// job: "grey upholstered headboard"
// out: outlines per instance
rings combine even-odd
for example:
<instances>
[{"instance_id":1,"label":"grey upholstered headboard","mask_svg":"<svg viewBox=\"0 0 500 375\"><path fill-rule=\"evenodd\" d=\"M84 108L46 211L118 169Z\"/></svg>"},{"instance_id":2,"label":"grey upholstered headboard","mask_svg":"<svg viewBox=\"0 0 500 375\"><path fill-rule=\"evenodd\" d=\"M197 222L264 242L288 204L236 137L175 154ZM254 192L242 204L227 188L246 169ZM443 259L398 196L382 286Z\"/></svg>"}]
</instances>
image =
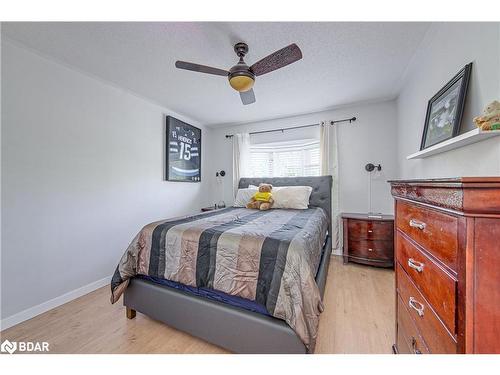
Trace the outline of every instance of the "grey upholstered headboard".
<instances>
[{"instance_id":1,"label":"grey upholstered headboard","mask_svg":"<svg viewBox=\"0 0 500 375\"><path fill-rule=\"evenodd\" d=\"M263 178L240 178L238 188L246 188L250 185L259 185L259 183L268 183L274 186L311 186L313 189L310 197L309 206L312 207L320 207L324 209L328 215L329 225L329 233L332 234L331 221L331 211L332 203L331 199L332 181L332 176L328 175L329 176L295 177L285 177Z\"/></svg>"}]
</instances>

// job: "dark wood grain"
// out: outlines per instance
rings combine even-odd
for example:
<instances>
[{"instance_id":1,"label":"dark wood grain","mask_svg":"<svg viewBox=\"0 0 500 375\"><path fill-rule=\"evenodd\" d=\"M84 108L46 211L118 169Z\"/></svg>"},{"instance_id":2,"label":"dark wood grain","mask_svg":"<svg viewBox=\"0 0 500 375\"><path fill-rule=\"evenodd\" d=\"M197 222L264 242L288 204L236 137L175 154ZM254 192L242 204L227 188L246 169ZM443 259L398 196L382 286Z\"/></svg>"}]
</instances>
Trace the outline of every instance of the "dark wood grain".
<instances>
[{"instance_id":1,"label":"dark wood grain","mask_svg":"<svg viewBox=\"0 0 500 375\"><path fill-rule=\"evenodd\" d=\"M436 319L424 320L412 315L416 323L417 333L421 335L432 353L439 351L449 352L454 350L448 341L448 336L456 343L456 353L500 353L500 177L463 177L449 179L391 181L391 190L395 199L396 225L395 238L397 273L396 290L404 300L411 293L421 298L426 310L432 311ZM404 314L400 314L401 305L397 303L395 350L401 343L403 333L398 332L399 327L406 324ZM410 255L418 262L425 263L424 271L420 273L407 265ZM411 218L424 222L426 226L422 230L411 227L407 224Z\"/></svg>"},{"instance_id":2,"label":"dark wood grain","mask_svg":"<svg viewBox=\"0 0 500 375\"><path fill-rule=\"evenodd\" d=\"M455 334L456 298L456 280L449 274L444 271L438 264L422 251L417 248L403 233L397 232L398 239L397 256L398 262L415 283L418 288L433 307L451 332ZM411 267L410 264L415 265L422 265L422 269L420 270Z\"/></svg>"},{"instance_id":3,"label":"dark wood grain","mask_svg":"<svg viewBox=\"0 0 500 375\"><path fill-rule=\"evenodd\" d=\"M457 267L457 250L458 244L457 235L458 221L457 217L419 206L410 204L406 202L399 201L397 205L396 227L405 233L430 253L439 259L451 269L456 271ZM410 223L412 221L426 225L424 229L419 229L411 226Z\"/></svg>"},{"instance_id":4,"label":"dark wood grain","mask_svg":"<svg viewBox=\"0 0 500 375\"><path fill-rule=\"evenodd\" d=\"M500 223L498 219L478 218L475 224L475 244L474 265L475 285L473 299L474 297L474 343L473 348L475 353L500 353L500 271L499 267L500 263Z\"/></svg>"},{"instance_id":5,"label":"dark wood grain","mask_svg":"<svg viewBox=\"0 0 500 375\"><path fill-rule=\"evenodd\" d=\"M398 348L403 348L403 352L400 349L400 353L417 354L428 354L429 350L423 339L420 335L411 316L402 299L398 296L397 318L400 323L398 327L397 338L397 344Z\"/></svg>"},{"instance_id":6,"label":"dark wood grain","mask_svg":"<svg viewBox=\"0 0 500 375\"><path fill-rule=\"evenodd\" d=\"M411 349L407 343L407 338L405 332L400 325L397 330L396 335L396 344L393 346L394 354L415 354ZM398 319L400 320L399 316Z\"/></svg>"},{"instance_id":7,"label":"dark wood grain","mask_svg":"<svg viewBox=\"0 0 500 375\"><path fill-rule=\"evenodd\" d=\"M348 220L347 218L343 218L343 252L342 250L343 256L343 262L344 264L348 263L349 259L348 260L349 250L348 252L349 246L348 226Z\"/></svg>"},{"instance_id":8,"label":"dark wood grain","mask_svg":"<svg viewBox=\"0 0 500 375\"><path fill-rule=\"evenodd\" d=\"M388 221L384 222L380 221L374 221L370 219L366 219L362 220L358 219L348 219L348 225L349 235L351 239L358 239L381 240L387 240L392 237L393 231L393 221Z\"/></svg>"},{"instance_id":9,"label":"dark wood grain","mask_svg":"<svg viewBox=\"0 0 500 375\"><path fill-rule=\"evenodd\" d=\"M422 305L424 313L421 317L415 309L409 308L408 310L430 351L435 354L452 354L456 353L456 343L451 335L447 330L422 294L418 290L409 277L400 265L398 265L396 274L398 281L398 288L397 292L404 303L409 306L410 298L414 298L416 302Z\"/></svg>"},{"instance_id":10,"label":"dark wood grain","mask_svg":"<svg viewBox=\"0 0 500 375\"><path fill-rule=\"evenodd\" d=\"M465 213L471 213L475 212L477 213L494 214L500 212L500 196L499 192L500 186L500 182L497 187L492 186L490 187L483 187L475 189L469 186L469 188L465 191L463 203L463 209Z\"/></svg>"},{"instance_id":11,"label":"dark wood grain","mask_svg":"<svg viewBox=\"0 0 500 375\"><path fill-rule=\"evenodd\" d=\"M394 263L394 242L393 244L394 223L391 215L385 215L381 218L369 218L367 214L363 214L343 213L343 252L344 264L350 261L356 263L381 267L393 267Z\"/></svg>"},{"instance_id":12,"label":"dark wood grain","mask_svg":"<svg viewBox=\"0 0 500 375\"><path fill-rule=\"evenodd\" d=\"M392 261L394 258L394 248L392 238L389 240L368 240L364 239L360 240L356 240L350 239L349 244L349 255L365 258L371 259L388 260Z\"/></svg>"},{"instance_id":13,"label":"dark wood grain","mask_svg":"<svg viewBox=\"0 0 500 375\"><path fill-rule=\"evenodd\" d=\"M394 215L380 214L355 213L342 213L342 217L344 218L355 219L363 220L378 221L386 221L393 222L394 220Z\"/></svg>"},{"instance_id":14,"label":"dark wood grain","mask_svg":"<svg viewBox=\"0 0 500 375\"><path fill-rule=\"evenodd\" d=\"M394 262L393 260L381 259L377 259L362 257L351 255L346 256L348 262L352 262L360 264L378 267L387 268L393 268L394 266Z\"/></svg>"},{"instance_id":15,"label":"dark wood grain","mask_svg":"<svg viewBox=\"0 0 500 375\"><path fill-rule=\"evenodd\" d=\"M457 348L457 353L466 353L467 351L465 345L467 341L466 334L466 309L468 305L467 298L467 280L468 272L466 271L467 257L473 251L467 251L468 246L467 243L469 237L467 228L473 229L473 218L461 217L460 216L458 224L458 242L457 265L458 270L457 279L456 308L456 326ZM473 248L473 244L471 243L469 248ZM472 235L469 239L473 239Z\"/></svg>"}]
</instances>

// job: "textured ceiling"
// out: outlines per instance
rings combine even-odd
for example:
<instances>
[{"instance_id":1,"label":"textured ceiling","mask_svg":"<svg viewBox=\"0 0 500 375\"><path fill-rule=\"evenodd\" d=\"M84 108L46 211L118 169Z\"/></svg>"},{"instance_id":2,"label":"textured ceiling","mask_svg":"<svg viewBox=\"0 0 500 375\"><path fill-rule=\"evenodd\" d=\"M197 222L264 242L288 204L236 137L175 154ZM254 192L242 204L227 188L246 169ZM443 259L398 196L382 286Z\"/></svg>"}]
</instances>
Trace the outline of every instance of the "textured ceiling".
<instances>
[{"instance_id":1,"label":"textured ceiling","mask_svg":"<svg viewBox=\"0 0 500 375\"><path fill-rule=\"evenodd\" d=\"M260 120L322 110L356 102L373 101L395 97L405 70L429 26L427 23L114 23L2 23L2 34L46 55L150 99L164 106L208 125L230 124ZM226 78L179 70L174 67L175 60L180 59L226 69L238 62L232 48L237 41L244 41L250 46L246 61L249 65L272 52L294 42L303 50L303 59L280 70L258 77L254 89L258 101L254 104L243 107L237 93L230 88Z\"/></svg>"}]
</instances>

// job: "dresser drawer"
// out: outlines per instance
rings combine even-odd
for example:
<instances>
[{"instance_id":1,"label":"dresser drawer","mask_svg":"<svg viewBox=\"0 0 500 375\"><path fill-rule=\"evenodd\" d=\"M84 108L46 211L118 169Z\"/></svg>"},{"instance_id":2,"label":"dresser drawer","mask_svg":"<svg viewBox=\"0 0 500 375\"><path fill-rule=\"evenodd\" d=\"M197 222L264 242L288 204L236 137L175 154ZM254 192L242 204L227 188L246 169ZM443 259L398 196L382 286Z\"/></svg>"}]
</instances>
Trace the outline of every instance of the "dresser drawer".
<instances>
[{"instance_id":1,"label":"dresser drawer","mask_svg":"<svg viewBox=\"0 0 500 375\"><path fill-rule=\"evenodd\" d=\"M426 255L421 251L398 231L396 235L397 237L397 253L396 257L398 262L414 282L417 287L434 309L451 332L455 333L456 293L456 280L448 274Z\"/></svg>"},{"instance_id":2,"label":"dresser drawer","mask_svg":"<svg viewBox=\"0 0 500 375\"><path fill-rule=\"evenodd\" d=\"M399 329L399 323L398 326L396 337L397 354L414 354L414 353L408 345L407 340L403 331L404 330Z\"/></svg>"},{"instance_id":3,"label":"dresser drawer","mask_svg":"<svg viewBox=\"0 0 500 375\"><path fill-rule=\"evenodd\" d=\"M378 240L389 240L393 238L393 222L391 221L386 222L380 221L358 220L352 219L348 219L348 227L349 239L357 240L361 239Z\"/></svg>"},{"instance_id":4,"label":"dresser drawer","mask_svg":"<svg viewBox=\"0 0 500 375\"><path fill-rule=\"evenodd\" d=\"M429 351L425 343L417 329L414 322L401 298L398 295L397 322L397 327L398 333L397 338L398 342L397 346L401 353L422 354L428 354Z\"/></svg>"},{"instance_id":5,"label":"dresser drawer","mask_svg":"<svg viewBox=\"0 0 500 375\"><path fill-rule=\"evenodd\" d=\"M371 240L349 240L349 255L363 258L376 259L383 259L392 260L394 255L393 245L393 241Z\"/></svg>"},{"instance_id":6,"label":"dresser drawer","mask_svg":"<svg viewBox=\"0 0 500 375\"><path fill-rule=\"evenodd\" d=\"M456 342L439 319L421 293L417 289L400 265L397 266L397 291L404 304L408 306L408 310L431 353L440 353L447 354L456 353Z\"/></svg>"},{"instance_id":7,"label":"dresser drawer","mask_svg":"<svg viewBox=\"0 0 500 375\"><path fill-rule=\"evenodd\" d=\"M456 217L416 205L412 205L401 201L397 202L396 226L441 261L453 270L457 271L458 226L458 220Z\"/></svg>"}]
</instances>

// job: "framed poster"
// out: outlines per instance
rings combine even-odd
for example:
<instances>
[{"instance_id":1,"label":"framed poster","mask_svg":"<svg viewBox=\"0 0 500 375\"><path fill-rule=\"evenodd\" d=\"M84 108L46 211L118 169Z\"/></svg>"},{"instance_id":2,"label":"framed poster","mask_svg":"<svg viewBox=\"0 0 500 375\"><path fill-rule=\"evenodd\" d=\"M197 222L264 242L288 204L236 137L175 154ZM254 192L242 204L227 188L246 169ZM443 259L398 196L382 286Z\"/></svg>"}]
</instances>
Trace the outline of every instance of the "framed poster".
<instances>
[{"instance_id":1,"label":"framed poster","mask_svg":"<svg viewBox=\"0 0 500 375\"><path fill-rule=\"evenodd\" d=\"M456 136L459 131L464 108L469 79L471 72L472 63L469 63L458 73L437 93L429 100L427 108L426 116L420 150L424 149Z\"/></svg>"},{"instance_id":2,"label":"framed poster","mask_svg":"<svg viewBox=\"0 0 500 375\"><path fill-rule=\"evenodd\" d=\"M201 129L195 127L168 115L166 118L166 180L170 181L193 182L201 182Z\"/></svg>"}]
</instances>

